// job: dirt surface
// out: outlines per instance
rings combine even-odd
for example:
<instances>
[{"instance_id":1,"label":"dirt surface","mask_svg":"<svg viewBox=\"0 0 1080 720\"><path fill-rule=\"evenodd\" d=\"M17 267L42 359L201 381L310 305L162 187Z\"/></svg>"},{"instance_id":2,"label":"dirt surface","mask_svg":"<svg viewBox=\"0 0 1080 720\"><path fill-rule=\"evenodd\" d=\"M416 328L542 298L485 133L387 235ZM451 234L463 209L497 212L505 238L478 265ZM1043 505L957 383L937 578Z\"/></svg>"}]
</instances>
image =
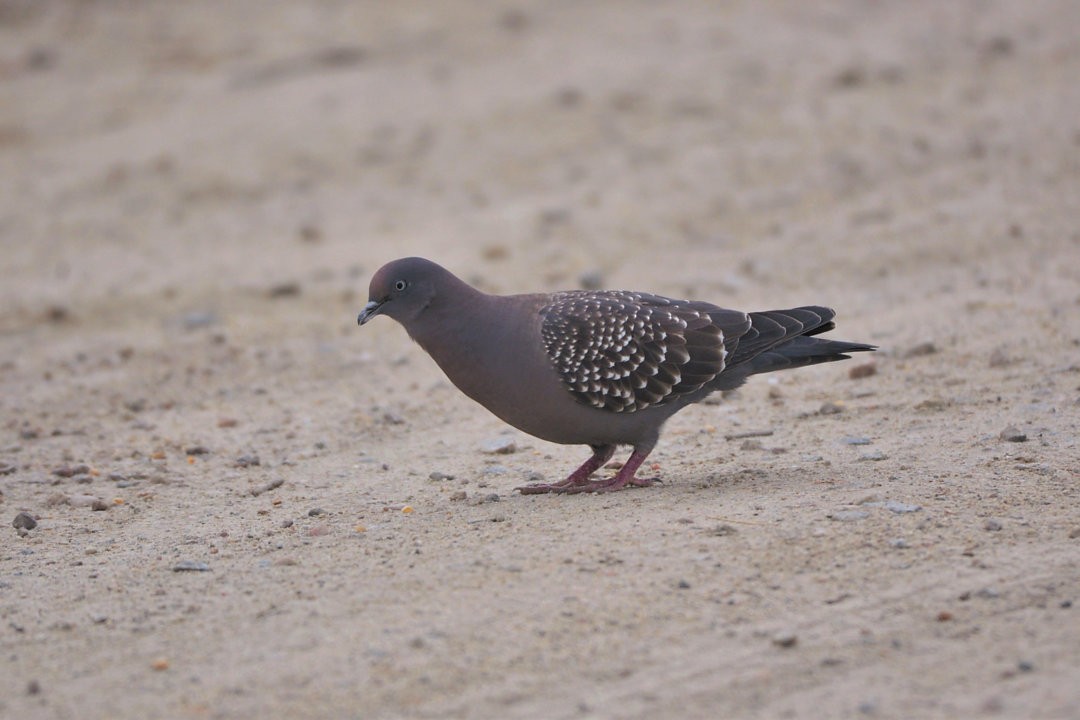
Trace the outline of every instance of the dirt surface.
<instances>
[{"instance_id":1,"label":"dirt surface","mask_svg":"<svg viewBox=\"0 0 1080 720\"><path fill-rule=\"evenodd\" d=\"M0 715L6 718L464 717L469 718L1080 717L1080 2L478 3L51 2L0 0ZM819 302L838 309L837 338L880 344L877 355L754 380L740 392L677 414L652 458L664 485L607 495L522 497L512 489L538 475L559 480L589 454L516 434L457 392L396 324L384 318L356 328L370 274L385 261L406 254L427 255L490 291L516 292L598 285L692 297L750 311ZM510 433L516 452L489 456L481 447Z\"/></svg>"}]
</instances>

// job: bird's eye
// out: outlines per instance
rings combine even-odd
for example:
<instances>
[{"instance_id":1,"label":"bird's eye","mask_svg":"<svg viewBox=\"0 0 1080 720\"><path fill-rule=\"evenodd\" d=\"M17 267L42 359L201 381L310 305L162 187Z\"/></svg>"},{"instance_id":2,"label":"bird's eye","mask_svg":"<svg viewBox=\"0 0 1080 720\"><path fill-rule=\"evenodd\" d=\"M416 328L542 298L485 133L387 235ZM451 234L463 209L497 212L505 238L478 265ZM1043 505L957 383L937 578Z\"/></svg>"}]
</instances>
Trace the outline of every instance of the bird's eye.
<instances>
[{"instance_id":1,"label":"bird's eye","mask_svg":"<svg viewBox=\"0 0 1080 720\"><path fill-rule=\"evenodd\" d=\"M405 290L408 284L405 280L399 280L395 282L394 287L396 291L400 292Z\"/></svg>"}]
</instances>

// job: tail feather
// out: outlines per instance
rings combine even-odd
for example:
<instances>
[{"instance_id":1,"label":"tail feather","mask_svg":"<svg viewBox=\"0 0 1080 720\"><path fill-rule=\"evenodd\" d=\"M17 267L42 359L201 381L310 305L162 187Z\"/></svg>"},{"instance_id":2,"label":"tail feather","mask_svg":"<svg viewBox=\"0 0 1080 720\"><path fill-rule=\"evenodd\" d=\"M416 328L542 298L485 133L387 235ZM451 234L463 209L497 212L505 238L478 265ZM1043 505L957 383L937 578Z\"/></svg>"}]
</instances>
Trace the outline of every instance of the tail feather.
<instances>
[{"instance_id":1,"label":"tail feather","mask_svg":"<svg viewBox=\"0 0 1080 720\"><path fill-rule=\"evenodd\" d=\"M850 358L847 353L875 350L872 345L813 337L834 329L834 310L819 306L806 306L798 308L749 313L750 327L738 340L727 360L732 375L744 378L754 374L801 367Z\"/></svg>"},{"instance_id":2,"label":"tail feather","mask_svg":"<svg viewBox=\"0 0 1080 720\"><path fill-rule=\"evenodd\" d=\"M750 324L748 329L733 340L726 363L730 367L737 366L790 341L794 337L813 335L829 330L833 327L832 319L835 314L832 309L816 306L807 306L791 309L748 313Z\"/></svg>"},{"instance_id":3,"label":"tail feather","mask_svg":"<svg viewBox=\"0 0 1080 720\"><path fill-rule=\"evenodd\" d=\"M828 340L804 335L794 338L756 356L750 360L747 375L797 368L828 362L849 359L849 353L871 351L876 348L870 345L836 340Z\"/></svg>"}]
</instances>

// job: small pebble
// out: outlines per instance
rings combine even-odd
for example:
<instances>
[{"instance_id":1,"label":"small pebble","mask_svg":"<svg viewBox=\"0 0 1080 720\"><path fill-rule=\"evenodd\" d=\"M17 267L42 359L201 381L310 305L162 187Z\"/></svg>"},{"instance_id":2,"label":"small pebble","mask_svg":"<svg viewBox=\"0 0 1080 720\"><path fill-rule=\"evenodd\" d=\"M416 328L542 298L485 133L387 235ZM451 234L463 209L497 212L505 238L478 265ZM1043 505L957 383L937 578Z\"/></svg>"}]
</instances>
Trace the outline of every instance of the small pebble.
<instances>
[{"instance_id":1,"label":"small pebble","mask_svg":"<svg viewBox=\"0 0 1080 720\"><path fill-rule=\"evenodd\" d=\"M860 436L847 436L842 438L840 442L843 444L856 446L867 445L871 444L872 442L869 438Z\"/></svg>"},{"instance_id":2,"label":"small pebble","mask_svg":"<svg viewBox=\"0 0 1080 720\"><path fill-rule=\"evenodd\" d=\"M985 42L981 43L980 52L988 58L999 57L1006 57L1012 54L1015 49L1014 41L1010 37L1003 35L996 35ZM1016 223L1009 225L1009 236L1015 239L1023 238L1023 227Z\"/></svg>"},{"instance_id":3,"label":"small pebble","mask_svg":"<svg viewBox=\"0 0 1080 720\"><path fill-rule=\"evenodd\" d=\"M857 461L881 461L887 459L887 455L878 450L860 454Z\"/></svg>"},{"instance_id":4,"label":"small pebble","mask_svg":"<svg viewBox=\"0 0 1080 720\"><path fill-rule=\"evenodd\" d=\"M325 514L326 511L324 509L316 507L311 509L307 513L309 517L314 517Z\"/></svg>"},{"instance_id":5,"label":"small pebble","mask_svg":"<svg viewBox=\"0 0 1080 720\"><path fill-rule=\"evenodd\" d=\"M1000 432L999 436L1001 440L1012 442L1026 442L1028 439L1027 435L1014 426L1008 426Z\"/></svg>"},{"instance_id":6,"label":"small pebble","mask_svg":"<svg viewBox=\"0 0 1080 720\"><path fill-rule=\"evenodd\" d=\"M827 401L821 405L818 411L818 414L823 415L830 415L842 413L844 411L844 407L842 403L835 401Z\"/></svg>"},{"instance_id":7,"label":"small pebble","mask_svg":"<svg viewBox=\"0 0 1080 720\"><path fill-rule=\"evenodd\" d=\"M849 371L849 378L854 379L861 379L875 375L877 371L876 363L872 362L869 362L851 367Z\"/></svg>"},{"instance_id":8,"label":"small pebble","mask_svg":"<svg viewBox=\"0 0 1080 720\"><path fill-rule=\"evenodd\" d=\"M1003 529L1003 525L998 519L990 518L985 521L984 525L984 529L987 531L995 532Z\"/></svg>"},{"instance_id":9,"label":"small pebble","mask_svg":"<svg viewBox=\"0 0 1080 720\"><path fill-rule=\"evenodd\" d=\"M905 539L901 538L895 538L889 541L890 546L896 549L905 549L909 548L909 544Z\"/></svg>"},{"instance_id":10,"label":"small pebble","mask_svg":"<svg viewBox=\"0 0 1080 720\"><path fill-rule=\"evenodd\" d=\"M903 356L907 358L925 356L935 354L938 350L932 341L925 341L916 344L908 349L903 355Z\"/></svg>"},{"instance_id":11,"label":"small pebble","mask_svg":"<svg viewBox=\"0 0 1080 720\"><path fill-rule=\"evenodd\" d=\"M284 482L284 478L277 478L270 481L263 485L251 489L250 492L252 496L257 496L280 487Z\"/></svg>"},{"instance_id":12,"label":"small pebble","mask_svg":"<svg viewBox=\"0 0 1080 720\"><path fill-rule=\"evenodd\" d=\"M496 493L489 493L484 498L485 502L500 502L500 496Z\"/></svg>"},{"instance_id":13,"label":"small pebble","mask_svg":"<svg viewBox=\"0 0 1080 720\"><path fill-rule=\"evenodd\" d=\"M509 255L509 249L503 244L494 243L486 246L482 249L482 254L484 259L493 261L506 259Z\"/></svg>"},{"instance_id":14,"label":"small pebble","mask_svg":"<svg viewBox=\"0 0 1080 720\"><path fill-rule=\"evenodd\" d=\"M53 470L53 474L62 478L69 478L78 475L87 474L90 472L90 468L84 464L73 466L63 466Z\"/></svg>"},{"instance_id":15,"label":"small pebble","mask_svg":"<svg viewBox=\"0 0 1080 720\"><path fill-rule=\"evenodd\" d=\"M37 527L38 524L35 518L28 513L24 512L20 512L15 517L11 525L17 529L28 530L32 530Z\"/></svg>"},{"instance_id":16,"label":"small pebble","mask_svg":"<svg viewBox=\"0 0 1080 720\"><path fill-rule=\"evenodd\" d=\"M172 572L206 572L211 570L210 566L204 562L189 560L183 560L175 564L172 568Z\"/></svg>"},{"instance_id":17,"label":"small pebble","mask_svg":"<svg viewBox=\"0 0 1080 720\"><path fill-rule=\"evenodd\" d=\"M261 463L260 459L257 455L249 454L239 456L234 463L238 467L244 468L252 466L259 466Z\"/></svg>"},{"instance_id":18,"label":"small pebble","mask_svg":"<svg viewBox=\"0 0 1080 720\"><path fill-rule=\"evenodd\" d=\"M271 286L267 291L267 297L272 298L294 297L301 294L301 288L299 284L295 282L284 282Z\"/></svg>"},{"instance_id":19,"label":"small pebble","mask_svg":"<svg viewBox=\"0 0 1080 720\"><path fill-rule=\"evenodd\" d=\"M989 358L989 366L992 368L1002 367L1010 364L1012 360L1003 349L999 348L992 352Z\"/></svg>"},{"instance_id":20,"label":"small pebble","mask_svg":"<svg viewBox=\"0 0 1080 720\"><path fill-rule=\"evenodd\" d=\"M308 529L306 534L311 537L319 537L328 535L330 532L329 528L325 525L315 525Z\"/></svg>"},{"instance_id":21,"label":"small pebble","mask_svg":"<svg viewBox=\"0 0 1080 720\"><path fill-rule=\"evenodd\" d=\"M191 456L204 455L210 453L209 449L204 446L200 445L188 446L184 451L186 455Z\"/></svg>"},{"instance_id":22,"label":"small pebble","mask_svg":"<svg viewBox=\"0 0 1080 720\"><path fill-rule=\"evenodd\" d=\"M580 89L573 87L564 87L557 91L555 98L557 104L565 108L571 108L580 105L584 99L584 95Z\"/></svg>"},{"instance_id":23,"label":"small pebble","mask_svg":"<svg viewBox=\"0 0 1080 720\"><path fill-rule=\"evenodd\" d=\"M517 451L517 445L513 438L506 436L495 438L481 443L480 448L481 452L485 454L511 454Z\"/></svg>"},{"instance_id":24,"label":"small pebble","mask_svg":"<svg viewBox=\"0 0 1080 720\"><path fill-rule=\"evenodd\" d=\"M854 66L850 66L842 69L834 76L833 81L836 86L843 88L849 88L856 87L863 84L866 80L866 73L862 68Z\"/></svg>"},{"instance_id":25,"label":"small pebble","mask_svg":"<svg viewBox=\"0 0 1080 720\"><path fill-rule=\"evenodd\" d=\"M691 586L689 582L683 579L680 579L677 585L678 589L690 589Z\"/></svg>"},{"instance_id":26,"label":"small pebble","mask_svg":"<svg viewBox=\"0 0 1080 720\"><path fill-rule=\"evenodd\" d=\"M167 670L170 667L170 663L168 659L164 657L160 657L153 660L151 664L152 669L159 672Z\"/></svg>"},{"instance_id":27,"label":"small pebble","mask_svg":"<svg viewBox=\"0 0 1080 720\"><path fill-rule=\"evenodd\" d=\"M110 504L103 500L98 498L93 500L90 507L94 511L104 511L109 510Z\"/></svg>"},{"instance_id":28,"label":"small pebble","mask_svg":"<svg viewBox=\"0 0 1080 720\"><path fill-rule=\"evenodd\" d=\"M281 522L281 527L284 528L289 528L293 526L294 525L294 521L290 519L286 519Z\"/></svg>"},{"instance_id":29,"label":"small pebble","mask_svg":"<svg viewBox=\"0 0 1080 720\"><path fill-rule=\"evenodd\" d=\"M791 631L781 631L773 635L772 639L772 643L778 647L785 648L790 648L795 646L798 640L797 635Z\"/></svg>"},{"instance_id":30,"label":"small pebble","mask_svg":"<svg viewBox=\"0 0 1080 720\"><path fill-rule=\"evenodd\" d=\"M184 315L181 319L181 325L188 330L192 330L207 327L213 325L218 322L218 316L212 311L203 311L199 312L191 312Z\"/></svg>"},{"instance_id":31,"label":"small pebble","mask_svg":"<svg viewBox=\"0 0 1080 720\"><path fill-rule=\"evenodd\" d=\"M41 693L41 687L39 682L35 679L28 682L27 686L26 691L28 695L36 695Z\"/></svg>"},{"instance_id":32,"label":"small pebble","mask_svg":"<svg viewBox=\"0 0 1080 720\"><path fill-rule=\"evenodd\" d=\"M439 471L435 471L429 474L429 480L437 482L444 481L449 481L455 479L454 475L446 473Z\"/></svg>"},{"instance_id":33,"label":"small pebble","mask_svg":"<svg viewBox=\"0 0 1080 720\"><path fill-rule=\"evenodd\" d=\"M303 223L298 230L298 236L303 242L314 243L321 241L322 237L322 232L318 225L311 223Z\"/></svg>"},{"instance_id":34,"label":"small pebble","mask_svg":"<svg viewBox=\"0 0 1080 720\"><path fill-rule=\"evenodd\" d=\"M1017 669L1021 672L1027 673L1034 671L1035 667L1032 661L1022 660L1017 663Z\"/></svg>"},{"instance_id":35,"label":"small pebble","mask_svg":"<svg viewBox=\"0 0 1080 720\"><path fill-rule=\"evenodd\" d=\"M102 502L102 500L95 496L83 494L74 494L76 495L65 496L64 500L69 505L73 507L92 507L97 503Z\"/></svg>"},{"instance_id":36,"label":"small pebble","mask_svg":"<svg viewBox=\"0 0 1080 720\"><path fill-rule=\"evenodd\" d=\"M836 521L847 522L851 522L861 520L869 517L869 512L862 510L846 510L834 512L828 515L829 518Z\"/></svg>"},{"instance_id":37,"label":"small pebble","mask_svg":"<svg viewBox=\"0 0 1080 720\"><path fill-rule=\"evenodd\" d=\"M382 413L381 419L383 423L390 425L404 425L407 421L399 414L391 410L387 410Z\"/></svg>"},{"instance_id":38,"label":"small pebble","mask_svg":"<svg viewBox=\"0 0 1080 720\"><path fill-rule=\"evenodd\" d=\"M920 505L904 503L896 501L886 501L883 506L888 510L894 513L901 514L917 512L922 509Z\"/></svg>"},{"instance_id":39,"label":"small pebble","mask_svg":"<svg viewBox=\"0 0 1080 720\"><path fill-rule=\"evenodd\" d=\"M464 490L459 490L452 493L449 497L450 501L458 502L466 500L467 496L467 492Z\"/></svg>"}]
</instances>

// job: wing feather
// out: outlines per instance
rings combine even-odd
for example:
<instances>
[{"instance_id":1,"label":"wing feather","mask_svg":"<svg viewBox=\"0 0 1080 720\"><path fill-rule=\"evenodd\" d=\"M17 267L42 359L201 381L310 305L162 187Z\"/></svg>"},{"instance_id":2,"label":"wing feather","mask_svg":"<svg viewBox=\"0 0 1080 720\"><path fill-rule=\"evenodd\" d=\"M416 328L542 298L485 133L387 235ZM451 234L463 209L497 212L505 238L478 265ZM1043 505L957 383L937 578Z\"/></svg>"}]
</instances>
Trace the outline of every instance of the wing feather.
<instances>
[{"instance_id":1,"label":"wing feather","mask_svg":"<svg viewBox=\"0 0 1080 720\"><path fill-rule=\"evenodd\" d=\"M717 322L717 317L741 334L743 325L749 326L745 314L724 310L706 303L675 300L649 294L617 291L596 292L579 291L555 294L541 310L543 342L550 360L569 391L583 404L618 412L631 412L666 403L699 389L717 377L726 368L725 325Z\"/></svg>"}]
</instances>

